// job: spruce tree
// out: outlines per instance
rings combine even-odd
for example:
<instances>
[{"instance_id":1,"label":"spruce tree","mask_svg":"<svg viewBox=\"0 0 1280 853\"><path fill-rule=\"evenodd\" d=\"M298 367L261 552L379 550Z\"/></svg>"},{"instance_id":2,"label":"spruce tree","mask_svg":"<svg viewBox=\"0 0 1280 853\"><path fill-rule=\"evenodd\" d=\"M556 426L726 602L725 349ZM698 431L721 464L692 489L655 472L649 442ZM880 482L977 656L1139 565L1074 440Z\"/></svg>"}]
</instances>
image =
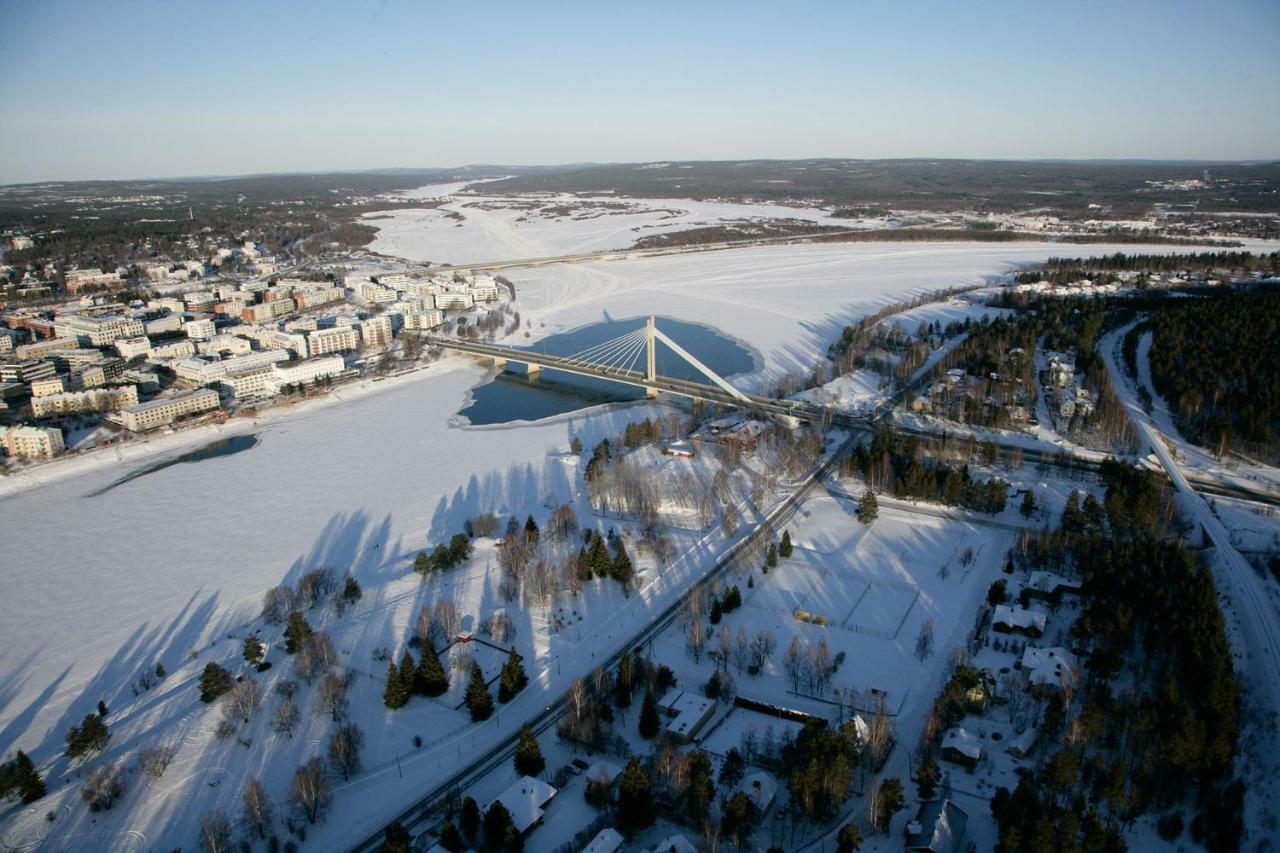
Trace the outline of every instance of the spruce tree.
<instances>
[{"instance_id":1,"label":"spruce tree","mask_svg":"<svg viewBox=\"0 0 1280 853\"><path fill-rule=\"evenodd\" d=\"M630 834L649 825L653 819L650 779L637 757L633 755L620 775L618 791L617 810L617 820L619 828L624 832Z\"/></svg>"},{"instance_id":2,"label":"spruce tree","mask_svg":"<svg viewBox=\"0 0 1280 853\"><path fill-rule=\"evenodd\" d=\"M878 503L874 492L868 489L860 501L857 516L858 520L865 524L870 524L878 517Z\"/></svg>"},{"instance_id":3,"label":"spruce tree","mask_svg":"<svg viewBox=\"0 0 1280 853\"><path fill-rule=\"evenodd\" d=\"M431 560L425 550L419 552L414 559L413 570L425 579L431 572L432 568Z\"/></svg>"},{"instance_id":4,"label":"spruce tree","mask_svg":"<svg viewBox=\"0 0 1280 853\"><path fill-rule=\"evenodd\" d=\"M350 603L360 600L363 594L359 584L354 577L348 576L346 579L342 595L343 599Z\"/></svg>"},{"instance_id":5,"label":"spruce tree","mask_svg":"<svg viewBox=\"0 0 1280 853\"><path fill-rule=\"evenodd\" d=\"M608 548L598 531L594 531L588 553L588 559L593 573L598 577L602 578L608 575L611 569L611 562L608 552Z\"/></svg>"},{"instance_id":6,"label":"spruce tree","mask_svg":"<svg viewBox=\"0 0 1280 853\"><path fill-rule=\"evenodd\" d=\"M79 727L73 726L66 736L67 745L65 753L68 757L76 758L92 751L99 751L105 747L110 739L110 734L101 717L96 714L89 714L84 719Z\"/></svg>"},{"instance_id":7,"label":"spruce tree","mask_svg":"<svg viewBox=\"0 0 1280 853\"><path fill-rule=\"evenodd\" d=\"M539 538L539 529L531 514L529 515L524 526L524 531L526 538L533 542L537 542Z\"/></svg>"},{"instance_id":8,"label":"spruce tree","mask_svg":"<svg viewBox=\"0 0 1280 853\"><path fill-rule=\"evenodd\" d=\"M633 571L632 563L622 540L619 538L615 557L610 567L610 574L616 580L629 588Z\"/></svg>"},{"instance_id":9,"label":"spruce tree","mask_svg":"<svg viewBox=\"0 0 1280 853\"><path fill-rule=\"evenodd\" d=\"M790 531L784 530L779 548L778 553L781 558L788 558L792 555L793 547L789 532Z\"/></svg>"},{"instance_id":10,"label":"spruce tree","mask_svg":"<svg viewBox=\"0 0 1280 853\"><path fill-rule=\"evenodd\" d=\"M29 804L43 797L46 792L46 787L36 767L27 754L19 749L14 764L17 787L23 802Z\"/></svg>"},{"instance_id":11,"label":"spruce tree","mask_svg":"<svg viewBox=\"0 0 1280 853\"><path fill-rule=\"evenodd\" d=\"M265 652L265 648L255 635L251 634L245 638L243 649L243 658L248 663L255 666L261 662Z\"/></svg>"},{"instance_id":12,"label":"spruce tree","mask_svg":"<svg viewBox=\"0 0 1280 853\"><path fill-rule=\"evenodd\" d=\"M397 673L401 686L405 693L407 702L410 695L422 693L417 674L418 668L410 652L406 648Z\"/></svg>"},{"instance_id":13,"label":"spruce tree","mask_svg":"<svg viewBox=\"0 0 1280 853\"><path fill-rule=\"evenodd\" d=\"M514 757L514 764L516 772L524 776L536 777L545 769L546 763L541 751L540 746L530 727L526 724L521 730Z\"/></svg>"},{"instance_id":14,"label":"spruce tree","mask_svg":"<svg viewBox=\"0 0 1280 853\"><path fill-rule=\"evenodd\" d=\"M719 624L722 618L723 610L721 603L719 599L714 599L710 612L710 622L714 625Z\"/></svg>"},{"instance_id":15,"label":"spruce tree","mask_svg":"<svg viewBox=\"0 0 1280 853\"><path fill-rule=\"evenodd\" d=\"M660 728L660 721L653 692L651 690L646 692L639 719L638 730L640 735L647 739L651 739L657 735Z\"/></svg>"},{"instance_id":16,"label":"spruce tree","mask_svg":"<svg viewBox=\"0 0 1280 853\"><path fill-rule=\"evenodd\" d=\"M1029 488L1024 494L1020 507L1020 512L1024 517L1029 518L1035 513L1036 507L1036 502L1032 492Z\"/></svg>"},{"instance_id":17,"label":"spruce tree","mask_svg":"<svg viewBox=\"0 0 1280 853\"><path fill-rule=\"evenodd\" d=\"M312 634L312 629L302 613L298 611L291 611L288 616L284 634L286 641L286 653L295 654Z\"/></svg>"},{"instance_id":18,"label":"spruce tree","mask_svg":"<svg viewBox=\"0 0 1280 853\"><path fill-rule=\"evenodd\" d=\"M485 683L483 675L479 665L473 662L470 675L470 680L466 695L466 704L469 710L473 722L485 721L492 715L494 708L493 699Z\"/></svg>"},{"instance_id":19,"label":"spruce tree","mask_svg":"<svg viewBox=\"0 0 1280 853\"><path fill-rule=\"evenodd\" d=\"M201 701L208 703L212 702L232 687L233 682L230 673L224 668L215 662L210 661L202 672L199 682Z\"/></svg>"},{"instance_id":20,"label":"spruce tree","mask_svg":"<svg viewBox=\"0 0 1280 853\"><path fill-rule=\"evenodd\" d=\"M460 812L460 828L468 840L475 840L475 835L481 823L481 816L478 804L474 798L468 796L464 798Z\"/></svg>"},{"instance_id":21,"label":"spruce tree","mask_svg":"<svg viewBox=\"0 0 1280 853\"><path fill-rule=\"evenodd\" d=\"M389 661L383 695L384 705L389 709L396 710L407 704L409 697L399 670L393 661Z\"/></svg>"},{"instance_id":22,"label":"spruce tree","mask_svg":"<svg viewBox=\"0 0 1280 853\"><path fill-rule=\"evenodd\" d=\"M527 685L528 679L524 671L521 659L512 646L500 674L498 700L503 703L508 702L521 690Z\"/></svg>"},{"instance_id":23,"label":"spruce tree","mask_svg":"<svg viewBox=\"0 0 1280 853\"><path fill-rule=\"evenodd\" d=\"M466 849L466 845L458 828L451 820L446 820L441 829L439 840L439 845L452 853L462 853Z\"/></svg>"},{"instance_id":24,"label":"spruce tree","mask_svg":"<svg viewBox=\"0 0 1280 853\"><path fill-rule=\"evenodd\" d=\"M413 680L413 691L429 697L435 697L444 694L449 688L448 676L438 656L430 643L424 643L421 656Z\"/></svg>"},{"instance_id":25,"label":"spruce tree","mask_svg":"<svg viewBox=\"0 0 1280 853\"><path fill-rule=\"evenodd\" d=\"M778 550L774 544L771 541L768 546L765 564L771 569L777 566L779 557Z\"/></svg>"}]
</instances>

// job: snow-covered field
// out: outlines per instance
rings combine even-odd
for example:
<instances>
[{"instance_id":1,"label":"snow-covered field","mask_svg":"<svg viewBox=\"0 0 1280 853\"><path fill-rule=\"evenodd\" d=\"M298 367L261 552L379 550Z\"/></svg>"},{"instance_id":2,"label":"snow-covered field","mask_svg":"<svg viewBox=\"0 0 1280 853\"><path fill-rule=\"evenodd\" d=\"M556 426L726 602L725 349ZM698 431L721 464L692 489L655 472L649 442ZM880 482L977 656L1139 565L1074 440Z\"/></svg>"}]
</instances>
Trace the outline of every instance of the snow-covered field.
<instances>
[{"instance_id":1,"label":"snow-covered field","mask_svg":"<svg viewBox=\"0 0 1280 853\"><path fill-rule=\"evenodd\" d=\"M21 818L10 804L0 811L0 845L23 845L54 831L62 849L188 846L194 841L193 816L215 804L235 814L240 791L210 787L226 779L237 745L210 741L211 710L192 703L193 680L206 659L234 659L235 636L255 616L264 590L322 565L354 574L371 593L358 612L375 614L345 647L354 656L402 640L420 597L436 594L405 574L416 551L460 529L464 520L482 510L522 516L576 496L577 468L562 455L574 435L588 446L656 408L599 409L512 429L458 429L449 420L483 371L459 359L379 387L378 393L348 393L269 418L168 436L59 463L8 482L0 504L0 580L6 592L0 599L0 756L22 747L54 775L48 780L55 795ZM780 247L511 272L525 324L516 343L601 319L655 313L713 326L761 352L764 368L743 385L791 370L808 371L843 324L903 295L971 283L1062 251L1056 244L971 245L946 243ZM62 736L101 700L108 704L116 757L147 732L164 732L192 748L154 785L137 778L117 810L92 817L63 779ZM986 589L953 573L949 584L964 584L963 601L956 608L937 585L934 557L915 559L905 544L884 546L862 556L889 571L922 572L923 601L910 614L937 613L939 640L953 629L941 621L970 611L966 601ZM161 454L189 450L195 439L255 431L260 444L234 455L166 468L94 495ZM835 554L842 535L853 554L896 529L889 517L864 547L856 528L818 524L797 542L808 552ZM373 823L409 798L393 769L360 786ZM381 725L379 672L368 664L351 698L363 726ZM460 718L443 708L440 715L393 731L384 744L401 744L411 731L448 735ZM476 611L486 605L488 564L482 553L467 570L465 585ZM269 752L250 754L277 799L297 756L269 767ZM337 844L355 840L364 825L331 819L312 839ZM605 602L597 626L614 619L642 624L644 603ZM172 674L162 687L134 698L129 684L158 662ZM529 622L522 639L544 669L552 646L543 627ZM677 544L694 552L685 571L705 568L716 550L689 533ZM418 248L386 230L380 251L421 258ZM579 241L592 220L557 226L572 233L542 243ZM383 745L367 757L370 764L392 762L400 748ZM901 534L953 540L956 535L926 525ZM892 620L893 600L883 600L875 625ZM323 725L304 743L321 754ZM536 701L555 695L564 685L547 682ZM50 828L42 817L55 804L62 817ZM817 575L844 570L826 557ZM900 650L886 650L884 659L909 664ZM850 672L872 661L850 654ZM271 735L254 730L252 739L265 744ZM858 678L870 683L882 673L867 671ZM916 630L911 623L901 633L910 643ZM415 778L424 785L438 765ZM1090 254L1121 247L1090 246Z\"/></svg>"}]
</instances>

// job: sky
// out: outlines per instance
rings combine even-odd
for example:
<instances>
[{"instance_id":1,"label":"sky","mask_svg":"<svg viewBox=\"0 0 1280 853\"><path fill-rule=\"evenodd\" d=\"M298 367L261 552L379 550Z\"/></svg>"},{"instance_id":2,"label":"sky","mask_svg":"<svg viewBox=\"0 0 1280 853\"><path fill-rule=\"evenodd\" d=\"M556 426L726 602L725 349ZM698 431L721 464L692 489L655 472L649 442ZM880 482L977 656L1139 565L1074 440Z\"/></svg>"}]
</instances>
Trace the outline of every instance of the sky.
<instances>
[{"instance_id":1,"label":"sky","mask_svg":"<svg viewBox=\"0 0 1280 853\"><path fill-rule=\"evenodd\" d=\"M0 0L0 183L406 167L788 157L1110 158L1252 160L1280 158L1280 8L1279 0L1078 0L1074 2L803 2L607 2L603 0L468 2L204 2L200 0Z\"/></svg>"}]
</instances>

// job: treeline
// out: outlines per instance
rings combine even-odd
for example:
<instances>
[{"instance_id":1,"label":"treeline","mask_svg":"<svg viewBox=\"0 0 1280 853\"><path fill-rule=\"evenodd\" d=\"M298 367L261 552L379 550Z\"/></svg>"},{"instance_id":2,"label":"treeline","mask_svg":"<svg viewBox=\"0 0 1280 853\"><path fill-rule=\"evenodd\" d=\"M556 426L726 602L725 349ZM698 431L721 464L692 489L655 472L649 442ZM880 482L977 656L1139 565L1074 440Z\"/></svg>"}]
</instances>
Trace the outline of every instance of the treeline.
<instances>
[{"instance_id":1,"label":"treeline","mask_svg":"<svg viewBox=\"0 0 1280 853\"><path fill-rule=\"evenodd\" d=\"M881 328L881 322L889 317L923 305L946 301L965 289L952 288L942 290L889 305L863 317L855 323L844 326L840 337L829 348L829 356L835 365L838 373L843 374L867 366L867 354L876 346L891 345L890 336L901 334L895 326ZM949 324L943 331L948 337L966 330L967 324L955 329ZM967 318L965 324L970 322Z\"/></svg>"},{"instance_id":2,"label":"treeline","mask_svg":"<svg viewBox=\"0 0 1280 853\"><path fill-rule=\"evenodd\" d=\"M1165 530L1167 498L1152 474L1112 462L1102 468L1108 491L1102 507L1072 495L1059 532L1025 540L1016 559L1027 568L1073 567L1083 577L1083 609L1071 632L1077 648L1085 652L1083 683L1050 700L1041 729L1041 739L1058 747L1031 771L1024 771L1015 790L999 789L991 807L1000 828L999 851L1125 850L1118 826L1149 812L1174 809L1157 823L1161 834L1171 843L1183 833L1181 810L1191 800L1197 810L1190 827L1192 839L1214 852L1238 849L1242 831L1242 784L1231 780L1240 725L1240 692L1211 573L1183 544L1159 538Z\"/></svg>"},{"instance_id":3,"label":"treeline","mask_svg":"<svg viewBox=\"0 0 1280 853\"><path fill-rule=\"evenodd\" d=\"M1050 257L1039 270L1052 274L1062 271L1074 273L1088 271L1179 272L1193 270L1224 270L1234 272L1280 272L1280 252L1261 254L1237 251L1224 251L1187 254L1153 255L1118 253L1087 258ZM1023 281L1023 275L1039 276L1037 270L1019 275L1018 280ZM1033 282L1042 279L1037 277L1028 279Z\"/></svg>"},{"instance_id":4,"label":"treeline","mask_svg":"<svg viewBox=\"0 0 1280 853\"><path fill-rule=\"evenodd\" d=\"M1256 292L1206 300L1169 301L1152 315L1153 340L1149 355L1152 379L1156 389L1168 402L1184 434L1193 441L1211 448L1220 455L1233 444L1274 458L1280 450L1280 362L1274 356L1280 336L1280 292Z\"/></svg>"},{"instance_id":5,"label":"treeline","mask_svg":"<svg viewBox=\"0 0 1280 853\"><path fill-rule=\"evenodd\" d=\"M891 493L896 497L931 501L993 514L1003 511L1007 502L1009 483L998 478L980 480L972 476L967 465L956 467L927 457L920 441L913 436L902 436L891 430L876 434L869 444L859 444L842 463L846 473L861 476L874 491Z\"/></svg>"}]
</instances>

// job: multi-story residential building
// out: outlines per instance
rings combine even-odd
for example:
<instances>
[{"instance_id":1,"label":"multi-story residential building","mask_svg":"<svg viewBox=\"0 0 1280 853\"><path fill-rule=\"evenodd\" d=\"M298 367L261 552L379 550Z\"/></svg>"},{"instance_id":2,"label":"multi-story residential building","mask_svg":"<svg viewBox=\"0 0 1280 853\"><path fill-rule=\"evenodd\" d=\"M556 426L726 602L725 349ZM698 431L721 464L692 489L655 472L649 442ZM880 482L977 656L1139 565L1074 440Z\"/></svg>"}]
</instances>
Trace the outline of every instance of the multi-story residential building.
<instances>
[{"instance_id":1,"label":"multi-story residential building","mask_svg":"<svg viewBox=\"0 0 1280 853\"><path fill-rule=\"evenodd\" d=\"M5 431L2 442L7 454L15 458L49 458L64 450L62 433L59 429L28 426L15 426Z\"/></svg>"},{"instance_id":2,"label":"multi-story residential building","mask_svg":"<svg viewBox=\"0 0 1280 853\"><path fill-rule=\"evenodd\" d=\"M451 290L434 295L435 308L443 310L454 310L463 311L471 309L475 302L474 296L468 291Z\"/></svg>"},{"instance_id":3,"label":"multi-story residential building","mask_svg":"<svg viewBox=\"0 0 1280 853\"><path fill-rule=\"evenodd\" d=\"M37 398L49 395L64 393L67 389L64 377L58 376L52 376L46 378L34 380L30 383L31 397Z\"/></svg>"},{"instance_id":4,"label":"multi-story residential building","mask_svg":"<svg viewBox=\"0 0 1280 853\"><path fill-rule=\"evenodd\" d=\"M291 386L299 387L313 384L324 379L340 375L345 369L344 359L337 354L324 357L314 358L301 361L274 364L271 368L276 388Z\"/></svg>"},{"instance_id":5,"label":"multi-story residential building","mask_svg":"<svg viewBox=\"0 0 1280 853\"><path fill-rule=\"evenodd\" d=\"M189 340L183 340L170 343L158 344L152 347L150 357L157 360L185 358L194 355L196 351L195 343Z\"/></svg>"},{"instance_id":6,"label":"multi-story residential building","mask_svg":"<svg viewBox=\"0 0 1280 853\"><path fill-rule=\"evenodd\" d=\"M244 306L241 310L241 318L243 322L254 324L264 323L289 314L295 310L294 302L290 299L278 299L273 301Z\"/></svg>"},{"instance_id":7,"label":"multi-story residential building","mask_svg":"<svg viewBox=\"0 0 1280 853\"><path fill-rule=\"evenodd\" d=\"M56 369L52 361L28 359L0 364L0 380L8 382L16 382L27 383L54 376Z\"/></svg>"},{"instance_id":8,"label":"multi-story residential building","mask_svg":"<svg viewBox=\"0 0 1280 853\"><path fill-rule=\"evenodd\" d=\"M391 318L384 314L364 320L361 325L361 335L365 348L385 349L391 346L393 338Z\"/></svg>"},{"instance_id":9,"label":"multi-story residential building","mask_svg":"<svg viewBox=\"0 0 1280 853\"><path fill-rule=\"evenodd\" d=\"M359 297L373 304L383 304L396 301L397 295L395 290L370 281L363 281L358 283L355 291Z\"/></svg>"},{"instance_id":10,"label":"multi-story residential building","mask_svg":"<svg viewBox=\"0 0 1280 853\"><path fill-rule=\"evenodd\" d=\"M211 311L218 300L214 293L207 291L192 291L183 295L183 299L185 310L195 313L203 313Z\"/></svg>"},{"instance_id":11,"label":"multi-story residential building","mask_svg":"<svg viewBox=\"0 0 1280 853\"><path fill-rule=\"evenodd\" d=\"M252 348L249 339L230 334L217 334L206 340L196 342L197 352L203 354L207 353L241 355L251 352Z\"/></svg>"},{"instance_id":12,"label":"multi-story residential building","mask_svg":"<svg viewBox=\"0 0 1280 853\"><path fill-rule=\"evenodd\" d=\"M131 316L115 314L94 317L81 315L71 315L59 317L55 320L55 331L59 338L73 338L84 346L102 347L112 345L117 339L135 337L145 334L145 329L143 321Z\"/></svg>"},{"instance_id":13,"label":"multi-story residential building","mask_svg":"<svg viewBox=\"0 0 1280 853\"><path fill-rule=\"evenodd\" d=\"M342 301L346 298L344 288L336 287L315 288L300 289L292 294L296 309L301 310Z\"/></svg>"},{"instance_id":14,"label":"multi-story residential building","mask_svg":"<svg viewBox=\"0 0 1280 853\"><path fill-rule=\"evenodd\" d=\"M188 338L198 341L207 340L213 337L216 333L215 325L213 320L208 318L201 318L189 320L183 325L183 329Z\"/></svg>"},{"instance_id":15,"label":"multi-story residential building","mask_svg":"<svg viewBox=\"0 0 1280 853\"><path fill-rule=\"evenodd\" d=\"M198 389L193 391L151 401L127 408L113 415L112 419L131 431L140 432L169 425L182 418L192 415L219 409L219 397L217 392L211 389Z\"/></svg>"},{"instance_id":16,"label":"multi-story residential building","mask_svg":"<svg viewBox=\"0 0 1280 853\"><path fill-rule=\"evenodd\" d=\"M65 272L65 285L68 292L74 294L85 288L91 287L109 289L116 289L124 287L120 273L116 271L105 273L95 269L70 269Z\"/></svg>"},{"instance_id":17,"label":"multi-story residential building","mask_svg":"<svg viewBox=\"0 0 1280 853\"><path fill-rule=\"evenodd\" d=\"M356 350L358 346L358 339L356 329L349 327L337 327L333 328L317 330L309 333L307 337L308 350L312 356L319 356Z\"/></svg>"},{"instance_id":18,"label":"multi-story residential building","mask_svg":"<svg viewBox=\"0 0 1280 853\"><path fill-rule=\"evenodd\" d=\"M482 275L473 278L469 283L468 287L476 302L486 302L498 300L498 286L496 281L492 276Z\"/></svg>"},{"instance_id":19,"label":"multi-story residential building","mask_svg":"<svg viewBox=\"0 0 1280 853\"><path fill-rule=\"evenodd\" d=\"M40 358L54 351L61 350L75 349L80 345L75 337L59 337L26 344L16 347L15 354L19 359Z\"/></svg>"},{"instance_id":20,"label":"multi-story residential building","mask_svg":"<svg viewBox=\"0 0 1280 853\"><path fill-rule=\"evenodd\" d=\"M150 340L144 336L120 339L115 342L113 346L118 354L127 361L135 358L148 356L152 349Z\"/></svg>"},{"instance_id":21,"label":"multi-story residential building","mask_svg":"<svg viewBox=\"0 0 1280 853\"><path fill-rule=\"evenodd\" d=\"M17 333L7 329L0 329L0 354L5 354L14 352L17 338Z\"/></svg>"},{"instance_id":22,"label":"multi-story residential building","mask_svg":"<svg viewBox=\"0 0 1280 853\"><path fill-rule=\"evenodd\" d=\"M85 413L115 412L138 404L137 387L131 384L119 386L52 394L33 398L31 402L32 412L35 417L45 417Z\"/></svg>"},{"instance_id":23,"label":"multi-story residential building","mask_svg":"<svg viewBox=\"0 0 1280 853\"><path fill-rule=\"evenodd\" d=\"M410 311L404 314L405 328L412 330L428 330L441 325L444 321L444 313L440 309L431 309Z\"/></svg>"},{"instance_id":24,"label":"multi-story residential building","mask_svg":"<svg viewBox=\"0 0 1280 853\"><path fill-rule=\"evenodd\" d=\"M155 319L143 321L145 335L150 336L160 335L180 331L182 327L182 319L179 314L173 313Z\"/></svg>"},{"instance_id":25,"label":"multi-story residential building","mask_svg":"<svg viewBox=\"0 0 1280 853\"><path fill-rule=\"evenodd\" d=\"M282 350L266 350L252 352L223 360L212 360L206 357L197 357L182 359L174 363L173 370L180 380L202 385L217 381L228 373L290 360L289 352Z\"/></svg>"},{"instance_id":26,"label":"multi-story residential building","mask_svg":"<svg viewBox=\"0 0 1280 853\"><path fill-rule=\"evenodd\" d=\"M272 367L260 366L238 370L228 373L218 380L220 386L238 400L272 395L276 393L276 385Z\"/></svg>"},{"instance_id":27,"label":"multi-story residential building","mask_svg":"<svg viewBox=\"0 0 1280 853\"><path fill-rule=\"evenodd\" d=\"M53 363L59 371L68 371L102 362L106 357L101 350L89 348L72 349L55 351L49 354L47 360Z\"/></svg>"},{"instance_id":28,"label":"multi-story residential building","mask_svg":"<svg viewBox=\"0 0 1280 853\"><path fill-rule=\"evenodd\" d=\"M73 375L73 384L83 388L93 388L105 386L109 382L122 376L125 366L123 359L115 358L104 358L96 363L78 368Z\"/></svg>"}]
</instances>

